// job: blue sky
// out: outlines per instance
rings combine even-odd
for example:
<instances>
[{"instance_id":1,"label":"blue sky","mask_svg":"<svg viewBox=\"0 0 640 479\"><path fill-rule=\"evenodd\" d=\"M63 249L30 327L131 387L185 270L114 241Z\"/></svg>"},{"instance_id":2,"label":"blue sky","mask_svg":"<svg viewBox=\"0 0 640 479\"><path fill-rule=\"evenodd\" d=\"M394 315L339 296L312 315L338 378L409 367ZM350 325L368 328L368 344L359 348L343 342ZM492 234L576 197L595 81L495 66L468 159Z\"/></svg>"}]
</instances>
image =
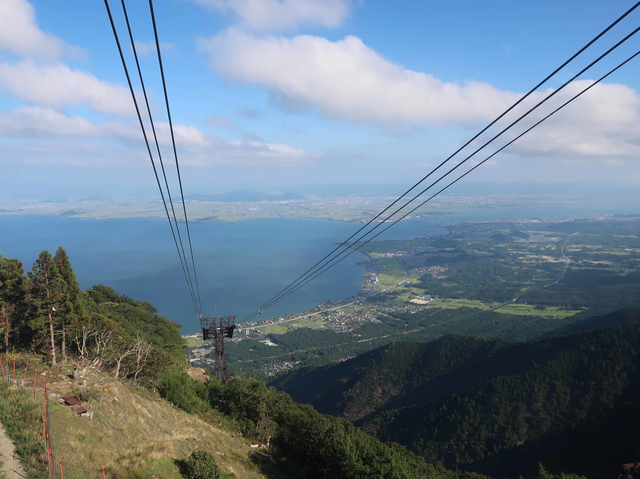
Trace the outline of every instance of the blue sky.
<instances>
[{"instance_id":1,"label":"blue sky","mask_svg":"<svg viewBox=\"0 0 640 479\"><path fill-rule=\"evenodd\" d=\"M241 187L277 190L303 183L413 183L631 6L631 1L444 2L319 0L156 0L155 6L185 187L190 191L217 191ZM3 0L0 11L0 43L0 185L32 189L43 183L55 183L71 193L116 184L152 192L153 178L103 2ZM638 59L472 175L474 181L572 181L583 180L640 182L640 117ZM148 3L130 1L128 5L165 157L171 158ZM548 88L556 88L590 61L640 24L640 8L533 97L538 101ZM567 90L572 94L640 48L640 33ZM128 42L119 2L111 1L123 44Z\"/></svg>"}]
</instances>

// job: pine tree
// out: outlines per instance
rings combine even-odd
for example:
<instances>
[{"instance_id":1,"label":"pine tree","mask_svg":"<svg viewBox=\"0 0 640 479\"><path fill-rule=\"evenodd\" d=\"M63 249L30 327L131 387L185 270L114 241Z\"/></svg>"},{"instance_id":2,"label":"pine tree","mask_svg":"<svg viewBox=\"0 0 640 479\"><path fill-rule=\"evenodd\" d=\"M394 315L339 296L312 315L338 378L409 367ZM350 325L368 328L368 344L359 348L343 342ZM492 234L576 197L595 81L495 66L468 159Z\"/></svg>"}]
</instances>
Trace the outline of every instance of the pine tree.
<instances>
[{"instance_id":1,"label":"pine tree","mask_svg":"<svg viewBox=\"0 0 640 479\"><path fill-rule=\"evenodd\" d=\"M63 295L60 307L59 315L61 327L61 362L65 363L67 359L66 346L66 342L67 334L73 332L85 316L85 313L80 299L81 295L81 291L67 254L64 248L61 245L56 252L54 258L54 262L64 283Z\"/></svg>"},{"instance_id":2,"label":"pine tree","mask_svg":"<svg viewBox=\"0 0 640 479\"><path fill-rule=\"evenodd\" d=\"M19 260L15 259L4 258L0 254L0 325L3 329L5 350L8 350L11 333L15 327L16 315L19 306L23 304L25 297L25 282L23 265Z\"/></svg>"},{"instance_id":3,"label":"pine tree","mask_svg":"<svg viewBox=\"0 0 640 479\"><path fill-rule=\"evenodd\" d=\"M32 271L27 275L31 281L29 295L29 301L34 308L35 316L32 323L33 329L46 330L48 325L50 340L50 348L52 359L52 366L56 366L56 353L54 333L54 314L56 314L55 320L57 317L57 311L60 307L64 294L64 283L50 253L46 250L43 250L33 266Z\"/></svg>"}]
</instances>

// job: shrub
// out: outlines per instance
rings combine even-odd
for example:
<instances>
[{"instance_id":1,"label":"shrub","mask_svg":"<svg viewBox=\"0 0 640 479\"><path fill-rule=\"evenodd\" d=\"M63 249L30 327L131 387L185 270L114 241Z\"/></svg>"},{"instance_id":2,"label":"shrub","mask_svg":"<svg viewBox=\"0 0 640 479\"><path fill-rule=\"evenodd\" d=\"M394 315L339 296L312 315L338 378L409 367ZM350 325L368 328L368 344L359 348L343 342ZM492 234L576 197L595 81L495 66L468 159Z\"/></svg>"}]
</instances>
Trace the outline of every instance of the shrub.
<instances>
[{"instance_id":1,"label":"shrub","mask_svg":"<svg viewBox=\"0 0 640 479\"><path fill-rule=\"evenodd\" d=\"M214 456L208 452L203 450L193 451L185 463L185 470L187 479L220 479L226 476L217 464Z\"/></svg>"},{"instance_id":2,"label":"shrub","mask_svg":"<svg viewBox=\"0 0 640 479\"><path fill-rule=\"evenodd\" d=\"M198 412L203 413L209 411L211 407L208 402L208 392L205 384L194 381L183 371L176 367L166 370L160 380L159 385L159 389L161 396L171 402L179 408L191 414Z\"/></svg>"}]
</instances>

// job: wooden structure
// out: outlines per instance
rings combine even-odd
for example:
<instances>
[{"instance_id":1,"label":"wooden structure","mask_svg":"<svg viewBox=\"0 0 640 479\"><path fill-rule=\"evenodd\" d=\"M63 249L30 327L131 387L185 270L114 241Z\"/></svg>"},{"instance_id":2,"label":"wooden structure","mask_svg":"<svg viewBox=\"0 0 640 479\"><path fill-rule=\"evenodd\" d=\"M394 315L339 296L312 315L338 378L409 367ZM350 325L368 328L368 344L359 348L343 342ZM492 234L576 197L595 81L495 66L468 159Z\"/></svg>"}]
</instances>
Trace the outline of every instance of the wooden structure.
<instances>
[{"instance_id":1,"label":"wooden structure","mask_svg":"<svg viewBox=\"0 0 640 479\"><path fill-rule=\"evenodd\" d=\"M236 316L227 316L229 317L206 318L200 318L203 340L215 339L215 356L214 375L222 382L226 383L229 377L224 350L224 338L232 338L235 327L234 323Z\"/></svg>"}]
</instances>

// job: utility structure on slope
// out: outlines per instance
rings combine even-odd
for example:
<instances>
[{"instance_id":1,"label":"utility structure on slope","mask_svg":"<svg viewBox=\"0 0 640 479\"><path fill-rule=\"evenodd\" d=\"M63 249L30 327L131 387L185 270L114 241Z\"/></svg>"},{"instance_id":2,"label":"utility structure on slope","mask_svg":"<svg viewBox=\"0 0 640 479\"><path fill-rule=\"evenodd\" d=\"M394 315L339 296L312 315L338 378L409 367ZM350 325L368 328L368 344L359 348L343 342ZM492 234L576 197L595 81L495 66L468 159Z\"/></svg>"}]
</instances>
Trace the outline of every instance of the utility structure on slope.
<instances>
[{"instance_id":1,"label":"utility structure on slope","mask_svg":"<svg viewBox=\"0 0 640 479\"><path fill-rule=\"evenodd\" d=\"M227 316L229 317L206 318L200 317L203 339L205 341L213 338L215 342L215 357L214 374L221 382L226 383L229 377L224 349L224 338L232 338L235 327L234 323L236 316Z\"/></svg>"}]
</instances>

